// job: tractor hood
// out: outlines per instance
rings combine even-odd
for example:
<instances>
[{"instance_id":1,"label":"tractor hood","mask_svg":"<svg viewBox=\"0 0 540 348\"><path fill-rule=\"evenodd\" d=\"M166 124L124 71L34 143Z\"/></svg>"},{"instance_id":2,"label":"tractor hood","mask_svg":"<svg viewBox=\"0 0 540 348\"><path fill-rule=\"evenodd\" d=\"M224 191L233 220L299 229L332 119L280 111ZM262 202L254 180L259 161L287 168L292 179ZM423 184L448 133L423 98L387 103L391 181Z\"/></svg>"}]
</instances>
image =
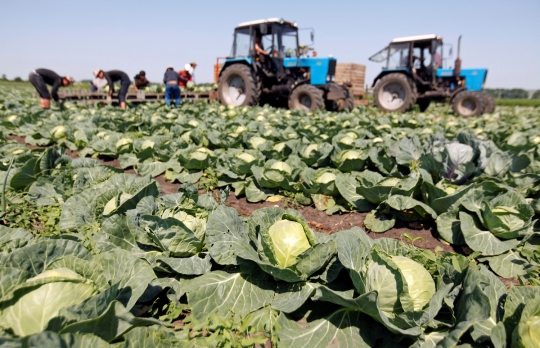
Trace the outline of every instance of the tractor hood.
<instances>
[{"instance_id":1,"label":"tractor hood","mask_svg":"<svg viewBox=\"0 0 540 348\"><path fill-rule=\"evenodd\" d=\"M469 68L467 69L461 69L460 77L465 79L465 86L467 90L474 91L478 91L482 90L487 77L488 68ZM453 76L455 70L451 69L437 69L437 77L446 77Z\"/></svg>"}]
</instances>

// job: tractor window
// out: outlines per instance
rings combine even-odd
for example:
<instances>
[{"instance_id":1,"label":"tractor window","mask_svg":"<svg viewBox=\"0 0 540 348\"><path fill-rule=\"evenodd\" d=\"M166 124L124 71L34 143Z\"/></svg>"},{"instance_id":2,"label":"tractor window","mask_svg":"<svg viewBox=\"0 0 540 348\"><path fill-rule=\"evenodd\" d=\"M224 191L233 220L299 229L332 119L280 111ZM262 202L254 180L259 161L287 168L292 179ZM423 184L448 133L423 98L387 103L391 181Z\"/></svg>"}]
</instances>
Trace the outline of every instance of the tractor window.
<instances>
[{"instance_id":1,"label":"tractor window","mask_svg":"<svg viewBox=\"0 0 540 348\"><path fill-rule=\"evenodd\" d=\"M390 47L389 54L388 69L403 68L407 68L409 65L409 55L410 43L403 43L401 44L392 44Z\"/></svg>"},{"instance_id":2,"label":"tractor window","mask_svg":"<svg viewBox=\"0 0 540 348\"><path fill-rule=\"evenodd\" d=\"M274 35L272 34L262 35L262 48L266 51L270 53L273 53L270 51L272 51Z\"/></svg>"},{"instance_id":3,"label":"tractor window","mask_svg":"<svg viewBox=\"0 0 540 348\"><path fill-rule=\"evenodd\" d=\"M245 33L241 32L237 32L236 34L236 38L235 42L236 44L236 48L235 52L233 52L235 57L245 57L250 56L250 47L251 49L250 37L249 32Z\"/></svg>"},{"instance_id":4,"label":"tractor window","mask_svg":"<svg viewBox=\"0 0 540 348\"><path fill-rule=\"evenodd\" d=\"M279 52L279 56L283 58L288 57L296 57L297 55L297 37L296 32L293 32L289 33L283 33L282 38L282 43Z\"/></svg>"}]
</instances>

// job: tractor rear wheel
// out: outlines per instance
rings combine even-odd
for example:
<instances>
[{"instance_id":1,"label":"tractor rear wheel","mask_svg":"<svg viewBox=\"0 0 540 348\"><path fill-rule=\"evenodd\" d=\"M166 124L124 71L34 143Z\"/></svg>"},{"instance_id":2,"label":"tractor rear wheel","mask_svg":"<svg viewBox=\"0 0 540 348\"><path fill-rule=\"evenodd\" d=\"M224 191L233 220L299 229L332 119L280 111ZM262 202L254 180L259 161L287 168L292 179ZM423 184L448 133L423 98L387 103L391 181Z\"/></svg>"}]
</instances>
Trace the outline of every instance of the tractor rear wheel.
<instances>
[{"instance_id":1,"label":"tractor rear wheel","mask_svg":"<svg viewBox=\"0 0 540 348\"><path fill-rule=\"evenodd\" d=\"M242 106L257 105L259 101L259 94L257 86L257 81L249 66L241 64L233 64L225 69L219 78L218 89L219 98L222 104L227 105Z\"/></svg>"},{"instance_id":2,"label":"tractor rear wheel","mask_svg":"<svg viewBox=\"0 0 540 348\"><path fill-rule=\"evenodd\" d=\"M411 109L416 100L416 88L407 76L401 73L393 73L386 75L380 79L375 88L373 93L374 103L377 107L387 112L404 112Z\"/></svg>"},{"instance_id":3,"label":"tractor rear wheel","mask_svg":"<svg viewBox=\"0 0 540 348\"><path fill-rule=\"evenodd\" d=\"M308 110L312 111L323 108L324 106L323 94L322 91L312 85L304 84L294 89L289 97L289 101L288 104L290 109Z\"/></svg>"},{"instance_id":4,"label":"tractor rear wheel","mask_svg":"<svg viewBox=\"0 0 540 348\"><path fill-rule=\"evenodd\" d=\"M481 92L483 99L484 99L485 107L484 113L486 114L490 114L494 112L496 108L496 104L495 99L491 95L486 92Z\"/></svg>"},{"instance_id":5,"label":"tractor rear wheel","mask_svg":"<svg viewBox=\"0 0 540 348\"><path fill-rule=\"evenodd\" d=\"M484 99L481 93L469 91L464 91L457 94L452 101L452 108L453 112L463 117L478 116L484 114L485 104Z\"/></svg>"}]
</instances>

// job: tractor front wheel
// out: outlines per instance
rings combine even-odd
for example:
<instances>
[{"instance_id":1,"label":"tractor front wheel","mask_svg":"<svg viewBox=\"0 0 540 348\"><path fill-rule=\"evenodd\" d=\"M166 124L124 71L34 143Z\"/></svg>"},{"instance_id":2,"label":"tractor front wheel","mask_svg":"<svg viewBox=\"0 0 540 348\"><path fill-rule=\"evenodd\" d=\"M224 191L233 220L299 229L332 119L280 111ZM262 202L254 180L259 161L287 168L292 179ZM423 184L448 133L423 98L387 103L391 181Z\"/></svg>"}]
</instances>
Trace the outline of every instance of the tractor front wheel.
<instances>
[{"instance_id":1,"label":"tractor front wheel","mask_svg":"<svg viewBox=\"0 0 540 348\"><path fill-rule=\"evenodd\" d=\"M481 93L469 91L464 91L457 94L452 101L452 108L453 112L463 117L478 116L483 114L485 109L485 104L484 99Z\"/></svg>"},{"instance_id":2,"label":"tractor front wheel","mask_svg":"<svg viewBox=\"0 0 540 348\"><path fill-rule=\"evenodd\" d=\"M323 95L322 91L315 87L311 85L302 85L294 89L289 97L289 101L288 104L290 109L308 110L312 111L323 108L324 104Z\"/></svg>"},{"instance_id":3,"label":"tractor front wheel","mask_svg":"<svg viewBox=\"0 0 540 348\"><path fill-rule=\"evenodd\" d=\"M387 112L404 112L411 109L416 100L416 93L414 85L407 76L401 73L391 73L386 75L380 79L375 88L373 93L374 103L380 109Z\"/></svg>"},{"instance_id":4,"label":"tractor front wheel","mask_svg":"<svg viewBox=\"0 0 540 348\"><path fill-rule=\"evenodd\" d=\"M249 66L241 64L233 64L225 69L219 78L218 89L219 98L222 104L227 105L242 106L257 105L259 101L259 95L257 85L257 81Z\"/></svg>"},{"instance_id":5,"label":"tractor front wheel","mask_svg":"<svg viewBox=\"0 0 540 348\"><path fill-rule=\"evenodd\" d=\"M337 111L342 112L340 111L345 111L349 112L353 110L355 105L355 98L351 90L348 90L348 94L347 98L341 99L336 102L337 104Z\"/></svg>"},{"instance_id":6,"label":"tractor front wheel","mask_svg":"<svg viewBox=\"0 0 540 348\"><path fill-rule=\"evenodd\" d=\"M495 99L491 95L486 92L481 92L482 96L484 100L485 106L484 113L489 114L493 113L494 112L496 108L496 104Z\"/></svg>"}]
</instances>

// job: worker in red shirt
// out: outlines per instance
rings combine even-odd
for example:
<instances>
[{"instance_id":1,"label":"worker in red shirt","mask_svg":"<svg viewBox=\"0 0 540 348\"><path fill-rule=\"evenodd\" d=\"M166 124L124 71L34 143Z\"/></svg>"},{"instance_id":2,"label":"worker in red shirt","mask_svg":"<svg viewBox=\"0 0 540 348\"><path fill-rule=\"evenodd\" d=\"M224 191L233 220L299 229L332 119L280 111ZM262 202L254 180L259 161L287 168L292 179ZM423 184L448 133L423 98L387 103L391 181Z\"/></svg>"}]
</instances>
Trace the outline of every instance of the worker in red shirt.
<instances>
[{"instance_id":1,"label":"worker in red shirt","mask_svg":"<svg viewBox=\"0 0 540 348\"><path fill-rule=\"evenodd\" d=\"M187 83L193 81L193 77L191 74L191 69L192 69L190 64L186 64L184 67L184 70L179 71L178 74L180 78L180 82L179 83L180 87L184 87L185 88L187 87Z\"/></svg>"}]
</instances>

